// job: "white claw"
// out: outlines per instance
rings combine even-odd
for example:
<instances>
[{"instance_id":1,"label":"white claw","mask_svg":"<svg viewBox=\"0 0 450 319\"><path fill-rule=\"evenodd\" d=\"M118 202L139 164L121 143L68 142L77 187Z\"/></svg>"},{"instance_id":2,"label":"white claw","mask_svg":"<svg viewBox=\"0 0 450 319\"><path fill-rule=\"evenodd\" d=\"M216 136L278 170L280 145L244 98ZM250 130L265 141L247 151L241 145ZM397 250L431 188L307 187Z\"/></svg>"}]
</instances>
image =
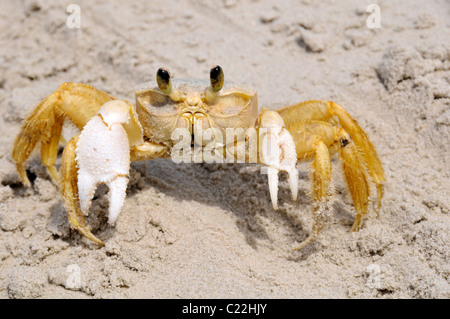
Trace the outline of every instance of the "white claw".
<instances>
[{"instance_id":1,"label":"white claw","mask_svg":"<svg viewBox=\"0 0 450 319\"><path fill-rule=\"evenodd\" d=\"M287 171L289 178L289 183L293 200L296 201L298 194L298 171L296 167L297 159L295 144L291 135L288 130L284 128L284 123L281 117L278 113L271 111L265 111L261 122L262 126L261 135L262 140L261 151L261 162L268 166L268 176L269 190L274 210L278 209L277 201L278 199L278 171Z\"/></svg>"},{"instance_id":2,"label":"white claw","mask_svg":"<svg viewBox=\"0 0 450 319\"><path fill-rule=\"evenodd\" d=\"M269 191L274 210L277 211L278 209L278 203L277 205L278 197L278 174L279 170L273 166L269 166L267 172L268 175Z\"/></svg>"},{"instance_id":3,"label":"white claw","mask_svg":"<svg viewBox=\"0 0 450 319\"><path fill-rule=\"evenodd\" d=\"M122 208L126 194L126 190L130 165L130 148L127 134L122 125L128 122L130 115L129 107L124 101L114 100L104 104L99 111L97 115L90 120L85 126L82 131L75 151L78 170L78 186L80 206L83 214L87 215L93 197L96 189L100 183L108 184L109 190L110 203L109 210L109 222L114 223Z\"/></svg>"},{"instance_id":4,"label":"white claw","mask_svg":"<svg viewBox=\"0 0 450 319\"><path fill-rule=\"evenodd\" d=\"M128 182L128 177L119 176L108 184L109 188L109 198L110 202L109 217L109 223L114 224L117 218L121 211L122 206L123 206L126 195L126 191Z\"/></svg>"}]
</instances>

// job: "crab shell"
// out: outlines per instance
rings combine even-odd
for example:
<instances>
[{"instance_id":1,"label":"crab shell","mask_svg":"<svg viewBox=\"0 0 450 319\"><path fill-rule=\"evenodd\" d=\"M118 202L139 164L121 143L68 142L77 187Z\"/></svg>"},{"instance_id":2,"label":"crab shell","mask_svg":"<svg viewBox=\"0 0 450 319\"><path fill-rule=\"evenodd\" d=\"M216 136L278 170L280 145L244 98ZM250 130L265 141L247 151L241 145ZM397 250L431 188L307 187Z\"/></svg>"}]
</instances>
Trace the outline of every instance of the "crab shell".
<instances>
[{"instance_id":1,"label":"crab shell","mask_svg":"<svg viewBox=\"0 0 450 319\"><path fill-rule=\"evenodd\" d=\"M136 102L136 110L143 128L144 136L154 143L164 144L170 148L173 146L173 131L178 128L188 130L194 140L196 133L210 129L218 129L224 137L227 129L243 128L244 130L235 130L242 133L237 138L242 139L244 135L243 131L254 126L258 116L257 92L230 82L225 82L223 88L211 99L207 97L210 80L196 79L174 79L172 83L174 91L179 93L180 99L176 102L167 94L163 93L154 81L141 84L135 88ZM206 144L205 140L202 145Z\"/></svg>"}]
</instances>

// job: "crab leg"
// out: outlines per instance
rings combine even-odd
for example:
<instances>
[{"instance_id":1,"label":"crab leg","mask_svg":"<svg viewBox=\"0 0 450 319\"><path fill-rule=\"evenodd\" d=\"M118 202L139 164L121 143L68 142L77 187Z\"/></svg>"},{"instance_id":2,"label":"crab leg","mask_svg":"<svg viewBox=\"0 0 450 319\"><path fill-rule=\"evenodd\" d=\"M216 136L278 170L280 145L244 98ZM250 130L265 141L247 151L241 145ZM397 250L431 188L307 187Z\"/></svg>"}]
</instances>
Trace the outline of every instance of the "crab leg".
<instances>
[{"instance_id":1,"label":"crab leg","mask_svg":"<svg viewBox=\"0 0 450 319\"><path fill-rule=\"evenodd\" d=\"M353 232L359 229L363 217L367 212L369 200L369 188L365 171L365 167L355 144L348 133L342 128L327 122L306 120L291 124L289 128L296 145L297 155L299 159L308 159L313 158L312 166L313 184L312 194L315 205L313 218L314 218L313 230L310 236L296 249L300 249L315 239L327 220L328 215L326 209L327 202L331 195L329 189L331 178L331 170L330 153L338 152L340 157L347 182L355 207L356 213L356 217L352 229Z\"/></svg>"},{"instance_id":2,"label":"crab leg","mask_svg":"<svg viewBox=\"0 0 450 319\"><path fill-rule=\"evenodd\" d=\"M86 226L85 219L98 184L103 183L108 184L110 201L109 222L114 223L123 205L127 186L130 161L137 161L163 157L166 153L166 147L143 140L143 130L134 106L130 102L116 100L111 96L88 85L76 83L64 83L57 90L42 101L24 122L20 132L15 141L12 156L22 181L27 187L31 184L27 176L24 163L39 143L41 144L41 158L53 180L60 185L70 223L87 238L101 245L104 245ZM65 148L62 156L61 179L54 165L56 161L63 123L66 117L82 131L80 135L71 139Z\"/></svg>"},{"instance_id":3,"label":"crab leg","mask_svg":"<svg viewBox=\"0 0 450 319\"><path fill-rule=\"evenodd\" d=\"M266 165L267 169L269 188L272 203L275 211L278 209L278 175L279 171L284 171L288 173L289 179L289 183L293 200L297 200L298 190L298 171L296 167L297 159L295 145L291 135L284 127L284 123L280 115L273 111L267 109L263 109L259 116L257 124L260 138L259 150L259 159L260 163Z\"/></svg>"},{"instance_id":4,"label":"crab leg","mask_svg":"<svg viewBox=\"0 0 450 319\"><path fill-rule=\"evenodd\" d=\"M332 173L330 155L326 142L330 142L325 138L321 138L319 135L311 133L303 129L297 131L293 131L292 135L296 145L298 159L313 158L311 165L312 177L312 196L314 203L314 207L313 216L314 222L312 231L308 238L295 250L300 249L310 243L317 237L327 220L327 209L326 205L330 196L330 186Z\"/></svg>"},{"instance_id":5,"label":"crab leg","mask_svg":"<svg viewBox=\"0 0 450 319\"><path fill-rule=\"evenodd\" d=\"M352 231L356 231L360 228L363 216L367 214L368 210L370 191L365 172L365 167L357 150L355 143L349 139L348 134L347 137L341 137L340 140L341 148L340 146L339 156L342 161L342 165L350 192L356 211L356 215L354 223L352 227ZM378 193L378 197L377 210L379 207L382 194Z\"/></svg>"},{"instance_id":6,"label":"crab leg","mask_svg":"<svg viewBox=\"0 0 450 319\"><path fill-rule=\"evenodd\" d=\"M23 163L27 160L39 141L41 141L42 147L41 156L42 160L45 165L50 165L49 173L56 182L59 178L52 164L56 161L56 156L51 156L56 153L54 149L55 140L57 135L58 143L61 130L56 128L56 126L62 126L61 120L56 118L55 106L58 102L58 96L55 92L38 105L38 106L25 121L20 132L17 137L13 148L12 157L14 161L21 180L24 185L29 187L31 184L26 173Z\"/></svg>"},{"instance_id":7,"label":"crab leg","mask_svg":"<svg viewBox=\"0 0 450 319\"><path fill-rule=\"evenodd\" d=\"M381 206L381 202L383 194L383 184L385 180L384 170L376 152L372 144L365 133L354 119L340 106L333 102L329 101L312 100L283 108L276 111L282 116L289 131L291 131L290 127L296 123L303 121L312 120L327 121L331 123L336 123L333 117L337 117L339 123L342 127L350 136L353 142L361 160L367 168L372 181L376 184L377 192L377 204L375 209L377 213Z\"/></svg>"},{"instance_id":8,"label":"crab leg","mask_svg":"<svg viewBox=\"0 0 450 319\"><path fill-rule=\"evenodd\" d=\"M20 132L17 137L13 148L12 157L16 165L22 183L27 186L31 186L24 167L24 163L28 158L36 146L40 141L41 147L41 158L51 177L56 183L59 179L59 175L54 165L56 161L58 148L63 124L65 117L69 118L79 129L82 129L89 119L93 117L104 103L114 98L109 95L88 85L76 83L64 83L57 90L42 101L25 120Z\"/></svg>"}]
</instances>

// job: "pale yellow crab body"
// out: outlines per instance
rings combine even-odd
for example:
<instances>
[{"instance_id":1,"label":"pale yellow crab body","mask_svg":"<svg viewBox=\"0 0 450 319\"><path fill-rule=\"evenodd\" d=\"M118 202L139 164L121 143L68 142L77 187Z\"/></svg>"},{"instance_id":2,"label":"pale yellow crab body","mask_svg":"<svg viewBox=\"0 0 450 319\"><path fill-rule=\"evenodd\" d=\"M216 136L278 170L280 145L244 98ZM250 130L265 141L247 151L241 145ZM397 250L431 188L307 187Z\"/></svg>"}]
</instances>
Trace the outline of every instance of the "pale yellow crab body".
<instances>
[{"instance_id":1,"label":"pale yellow crab body","mask_svg":"<svg viewBox=\"0 0 450 319\"><path fill-rule=\"evenodd\" d=\"M151 141L173 147L173 133L176 128L188 130L195 139L195 132L203 132L209 129L218 129L225 138L227 129L233 129L238 128L247 129L255 126L258 115L258 108L256 92L231 83L226 83L217 97L210 101L204 99L205 91L209 86L209 80L181 79L172 81L174 89L180 91L180 100L175 101L159 90L156 82L145 83L135 88L137 113L144 129L144 135ZM203 145L208 142L204 140Z\"/></svg>"},{"instance_id":2,"label":"pale yellow crab body","mask_svg":"<svg viewBox=\"0 0 450 319\"><path fill-rule=\"evenodd\" d=\"M120 100L84 84L66 83L60 86L57 91L42 101L26 120L14 144L13 157L21 179L26 186L30 184L23 164L40 141L41 157L51 176L60 186L70 223L85 236L103 246L102 241L92 234L85 222L97 184L104 183L109 186L110 205L109 222L114 224L123 206L125 199L130 162L170 157L177 162L236 162L257 163L267 168L270 196L274 209L278 209L278 172L287 172L294 202L298 193L298 171L296 165L299 160L311 159L315 224L309 238L297 248L302 247L313 240L325 224L324 215L321 211L331 196L331 156L338 152L357 214L352 230L358 230L363 216L367 213L369 201L369 179L376 184L377 192L376 211L380 208L383 192L384 170L374 148L364 132L350 115L337 104L327 101L310 101L292 105L276 111L262 109L259 113L256 91L230 82L225 82L222 69L218 66L211 69L209 80L182 79L173 81L166 69L158 69L157 81L145 83L135 88L136 105ZM55 167L62 127L65 119L71 120L82 132L70 140L64 149L60 174Z\"/></svg>"}]
</instances>

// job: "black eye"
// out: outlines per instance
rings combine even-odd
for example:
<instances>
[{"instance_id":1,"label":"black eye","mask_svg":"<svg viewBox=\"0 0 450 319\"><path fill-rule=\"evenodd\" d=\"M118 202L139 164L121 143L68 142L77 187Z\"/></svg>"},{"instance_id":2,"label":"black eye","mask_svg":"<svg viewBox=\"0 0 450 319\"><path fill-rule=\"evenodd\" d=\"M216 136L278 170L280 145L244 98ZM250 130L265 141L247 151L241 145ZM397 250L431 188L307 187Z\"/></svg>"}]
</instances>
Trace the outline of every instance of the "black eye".
<instances>
[{"instance_id":1,"label":"black eye","mask_svg":"<svg viewBox=\"0 0 450 319\"><path fill-rule=\"evenodd\" d=\"M213 92L218 92L222 89L224 82L224 74L223 69L219 66L218 65L210 69L210 77L211 87Z\"/></svg>"},{"instance_id":2,"label":"black eye","mask_svg":"<svg viewBox=\"0 0 450 319\"><path fill-rule=\"evenodd\" d=\"M170 94L172 90L172 87L170 74L168 70L164 68L159 68L161 69L158 69L156 77L158 86L161 91L166 94Z\"/></svg>"}]
</instances>

